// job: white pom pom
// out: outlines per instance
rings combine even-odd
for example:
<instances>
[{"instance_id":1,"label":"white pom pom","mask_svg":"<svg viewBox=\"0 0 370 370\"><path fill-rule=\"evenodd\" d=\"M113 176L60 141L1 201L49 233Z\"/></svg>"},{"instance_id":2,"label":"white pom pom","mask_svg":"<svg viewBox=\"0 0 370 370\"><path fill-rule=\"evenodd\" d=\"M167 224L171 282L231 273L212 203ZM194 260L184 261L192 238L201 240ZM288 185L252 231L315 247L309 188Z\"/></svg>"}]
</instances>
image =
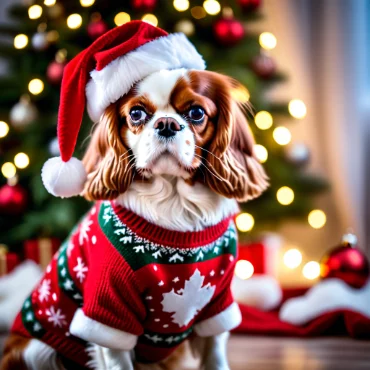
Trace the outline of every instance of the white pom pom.
<instances>
[{"instance_id":1,"label":"white pom pom","mask_svg":"<svg viewBox=\"0 0 370 370\"><path fill-rule=\"evenodd\" d=\"M64 162L60 157L55 157L46 161L42 169L42 180L47 191L53 195L64 198L65 197L71 197L80 194L84 187L87 177L86 171L81 161L75 158L71 158L68 162Z\"/></svg>"}]
</instances>

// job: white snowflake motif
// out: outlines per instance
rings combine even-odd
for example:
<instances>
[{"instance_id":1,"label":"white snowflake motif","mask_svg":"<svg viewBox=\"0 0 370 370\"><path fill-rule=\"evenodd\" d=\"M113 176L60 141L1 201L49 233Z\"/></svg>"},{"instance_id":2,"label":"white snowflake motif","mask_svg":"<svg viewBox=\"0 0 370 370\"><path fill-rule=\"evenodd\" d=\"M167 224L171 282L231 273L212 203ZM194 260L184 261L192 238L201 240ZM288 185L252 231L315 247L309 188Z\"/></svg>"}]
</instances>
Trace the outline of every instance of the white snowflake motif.
<instances>
[{"instance_id":1,"label":"white snowflake motif","mask_svg":"<svg viewBox=\"0 0 370 370\"><path fill-rule=\"evenodd\" d=\"M52 323L54 327L59 327L61 328L68 323L66 321L65 319L67 317L63 314L62 313L61 309L59 309L55 310L54 306L51 306L49 310L48 308L46 311L46 315L49 316L47 321Z\"/></svg>"},{"instance_id":2,"label":"white snowflake motif","mask_svg":"<svg viewBox=\"0 0 370 370\"><path fill-rule=\"evenodd\" d=\"M42 281L41 285L38 290L40 303L41 302L45 301L47 302L49 298L50 294L51 286L50 288L51 281L50 279L46 279Z\"/></svg>"},{"instance_id":3,"label":"white snowflake motif","mask_svg":"<svg viewBox=\"0 0 370 370\"><path fill-rule=\"evenodd\" d=\"M33 326L33 330L36 332L40 331L42 328L42 326L37 322L35 322Z\"/></svg>"},{"instance_id":4,"label":"white snowflake motif","mask_svg":"<svg viewBox=\"0 0 370 370\"><path fill-rule=\"evenodd\" d=\"M71 242L70 242L67 248L67 256L70 257L71 255L71 253L74 248L74 244Z\"/></svg>"},{"instance_id":5,"label":"white snowflake motif","mask_svg":"<svg viewBox=\"0 0 370 370\"><path fill-rule=\"evenodd\" d=\"M150 340L155 343L163 341L164 340L157 335L150 336L149 334L145 334L145 338L146 337Z\"/></svg>"},{"instance_id":6,"label":"white snowflake motif","mask_svg":"<svg viewBox=\"0 0 370 370\"><path fill-rule=\"evenodd\" d=\"M215 286L211 286L210 283L204 286L203 285L205 277L201 275L200 271L197 268L190 279L185 281L184 287L180 293L176 293L173 288L170 292L163 294L163 299L161 303L163 307L163 311L166 312L173 313L172 317L172 321L180 326L180 327L185 326L195 317L195 315L209 303L213 296L215 291Z\"/></svg>"},{"instance_id":7,"label":"white snowflake motif","mask_svg":"<svg viewBox=\"0 0 370 370\"><path fill-rule=\"evenodd\" d=\"M84 240L88 241L88 237L87 233L90 231L90 227L93 223L93 221L88 219L85 219L81 224L81 226L79 236L79 244L82 245L83 245Z\"/></svg>"},{"instance_id":8,"label":"white snowflake motif","mask_svg":"<svg viewBox=\"0 0 370 370\"><path fill-rule=\"evenodd\" d=\"M73 290L73 281L69 279L66 279L64 283L63 284L64 289L67 290Z\"/></svg>"},{"instance_id":9,"label":"white snowflake motif","mask_svg":"<svg viewBox=\"0 0 370 370\"><path fill-rule=\"evenodd\" d=\"M81 257L78 257L77 260L77 264L73 269L76 273L77 278L79 279L80 283L82 283L86 276L86 272L88 271L88 267L83 262Z\"/></svg>"}]
</instances>

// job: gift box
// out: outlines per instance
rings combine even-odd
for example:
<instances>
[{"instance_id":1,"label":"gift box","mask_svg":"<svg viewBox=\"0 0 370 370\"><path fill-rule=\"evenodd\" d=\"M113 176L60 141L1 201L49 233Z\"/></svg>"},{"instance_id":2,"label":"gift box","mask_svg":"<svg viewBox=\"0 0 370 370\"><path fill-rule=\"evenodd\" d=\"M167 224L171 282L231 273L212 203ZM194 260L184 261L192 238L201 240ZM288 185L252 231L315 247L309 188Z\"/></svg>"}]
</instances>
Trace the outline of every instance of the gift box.
<instances>
[{"instance_id":1,"label":"gift box","mask_svg":"<svg viewBox=\"0 0 370 370\"><path fill-rule=\"evenodd\" d=\"M30 240L24 241L24 253L25 259L30 259L34 261L39 264L42 269L45 269L51 260L53 256L58 250L61 244L59 239L53 238L39 238L41 239Z\"/></svg>"},{"instance_id":2,"label":"gift box","mask_svg":"<svg viewBox=\"0 0 370 370\"><path fill-rule=\"evenodd\" d=\"M279 264L279 252L283 244L282 239L279 235L271 233L272 234L267 234L261 238L261 240L257 242L245 244L241 243L239 245L239 260L246 260L250 262L253 266L255 274L263 274L277 277L277 271Z\"/></svg>"},{"instance_id":3,"label":"gift box","mask_svg":"<svg viewBox=\"0 0 370 370\"><path fill-rule=\"evenodd\" d=\"M7 248L5 246L1 245L0 246L0 276L6 275L10 272L17 266L19 262L19 258L17 254L15 253L8 252Z\"/></svg>"}]
</instances>

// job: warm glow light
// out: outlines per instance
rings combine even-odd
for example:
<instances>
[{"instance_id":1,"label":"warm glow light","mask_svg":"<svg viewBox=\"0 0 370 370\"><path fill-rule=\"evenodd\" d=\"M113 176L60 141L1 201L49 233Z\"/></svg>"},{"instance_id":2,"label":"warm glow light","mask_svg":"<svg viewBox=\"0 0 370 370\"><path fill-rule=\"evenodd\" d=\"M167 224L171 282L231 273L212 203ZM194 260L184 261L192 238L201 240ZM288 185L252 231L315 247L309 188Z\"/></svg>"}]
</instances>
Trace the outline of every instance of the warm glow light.
<instances>
[{"instance_id":1,"label":"warm glow light","mask_svg":"<svg viewBox=\"0 0 370 370\"><path fill-rule=\"evenodd\" d=\"M236 262L235 269L235 275L239 278L244 280L248 279L252 276L254 272L254 268L251 262L250 262L246 260L240 260Z\"/></svg>"},{"instance_id":2,"label":"warm glow light","mask_svg":"<svg viewBox=\"0 0 370 370\"><path fill-rule=\"evenodd\" d=\"M93 5L95 2L95 0L80 0L80 2L81 6L85 7L89 7Z\"/></svg>"},{"instance_id":3,"label":"warm glow light","mask_svg":"<svg viewBox=\"0 0 370 370\"><path fill-rule=\"evenodd\" d=\"M307 109L305 104L302 100L298 99L294 99L290 101L288 106L289 112L293 117L297 119L301 119L305 117L307 112Z\"/></svg>"},{"instance_id":4,"label":"warm glow light","mask_svg":"<svg viewBox=\"0 0 370 370\"><path fill-rule=\"evenodd\" d=\"M259 144L257 144L254 146L254 150L255 154L261 163L263 163L267 161L268 157L268 153L267 149L263 146Z\"/></svg>"},{"instance_id":5,"label":"warm glow light","mask_svg":"<svg viewBox=\"0 0 370 370\"><path fill-rule=\"evenodd\" d=\"M310 261L304 265L302 272L305 278L311 280L315 279L320 276L320 265L318 262L314 261Z\"/></svg>"},{"instance_id":6,"label":"warm glow light","mask_svg":"<svg viewBox=\"0 0 370 370\"><path fill-rule=\"evenodd\" d=\"M44 85L43 81L37 78L30 81L28 86L29 92L35 95L37 95L41 93L44 89Z\"/></svg>"},{"instance_id":7,"label":"warm glow light","mask_svg":"<svg viewBox=\"0 0 370 370\"><path fill-rule=\"evenodd\" d=\"M322 228L326 223L326 214L321 210L318 209L311 211L308 216L308 221L311 227L318 229Z\"/></svg>"},{"instance_id":8,"label":"warm glow light","mask_svg":"<svg viewBox=\"0 0 370 370\"><path fill-rule=\"evenodd\" d=\"M291 140L291 134L289 130L285 127L277 127L273 132L273 137L276 142L280 145L287 145Z\"/></svg>"},{"instance_id":9,"label":"warm glow light","mask_svg":"<svg viewBox=\"0 0 370 370\"><path fill-rule=\"evenodd\" d=\"M180 12L185 11L189 8L189 1L187 0L174 0L173 3L174 8L178 11Z\"/></svg>"},{"instance_id":10,"label":"warm glow light","mask_svg":"<svg viewBox=\"0 0 370 370\"><path fill-rule=\"evenodd\" d=\"M203 7L199 6L196 6L192 8L191 11L192 16L196 19L201 19L207 16L205 15L207 14Z\"/></svg>"},{"instance_id":11,"label":"warm glow light","mask_svg":"<svg viewBox=\"0 0 370 370\"><path fill-rule=\"evenodd\" d=\"M130 21L131 19L130 15L128 13L124 12L121 12L117 14L114 19L114 23L118 26L120 26Z\"/></svg>"},{"instance_id":12,"label":"warm glow light","mask_svg":"<svg viewBox=\"0 0 370 370\"><path fill-rule=\"evenodd\" d=\"M277 44L277 40L275 36L272 33L268 32L264 32L260 34L259 38L259 42L262 48L266 49L267 50L271 50L275 48Z\"/></svg>"},{"instance_id":13,"label":"warm glow light","mask_svg":"<svg viewBox=\"0 0 370 370\"><path fill-rule=\"evenodd\" d=\"M301 264L302 260L302 256L301 252L297 249L296 248L292 248L285 252L283 259L285 266L291 269L293 269L297 267Z\"/></svg>"},{"instance_id":14,"label":"warm glow light","mask_svg":"<svg viewBox=\"0 0 370 370\"><path fill-rule=\"evenodd\" d=\"M30 161L28 155L22 152L15 155L14 160L15 166L21 169L22 169L26 168L29 164Z\"/></svg>"},{"instance_id":15,"label":"warm glow light","mask_svg":"<svg viewBox=\"0 0 370 370\"><path fill-rule=\"evenodd\" d=\"M15 176L16 172L16 168L13 163L9 162L7 162L2 165L1 170L2 173L5 178L11 178Z\"/></svg>"},{"instance_id":16,"label":"warm glow light","mask_svg":"<svg viewBox=\"0 0 370 370\"><path fill-rule=\"evenodd\" d=\"M273 122L273 118L271 114L269 112L265 111L259 111L255 116L254 120L257 127L262 130L266 130L270 128L272 126Z\"/></svg>"},{"instance_id":17,"label":"warm glow light","mask_svg":"<svg viewBox=\"0 0 370 370\"><path fill-rule=\"evenodd\" d=\"M24 34L18 34L14 39L14 47L17 49L22 49L26 47L28 43L28 37Z\"/></svg>"},{"instance_id":18,"label":"warm glow light","mask_svg":"<svg viewBox=\"0 0 370 370\"><path fill-rule=\"evenodd\" d=\"M44 0L44 4L47 6L51 6L55 5L56 1L57 0Z\"/></svg>"},{"instance_id":19,"label":"warm glow light","mask_svg":"<svg viewBox=\"0 0 370 370\"><path fill-rule=\"evenodd\" d=\"M175 26L175 31L177 32L181 32L188 36L194 35L195 29L193 22L189 20L185 19L182 20L180 20Z\"/></svg>"},{"instance_id":20,"label":"warm glow light","mask_svg":"<svg viewBox=\"0 0 370 370\"><path fill-rule=\"evenodd\" d=\"M253 217L251 214L247 213L240 213L236 218L236 225L239 231L244 232L250 231L253 227L255 222Z\"/></svg>"},{"instance_id":21,"label":"warm glow light","mask_svg":"<svg viewBox=\"0 0 370 370\"><path fill-rule=\"evenodd\" d=\"M215 0L205 0L203 4L203 6L206 12L211 15L215 15L219 13L221 9L221 6L219 2Z\"/></svg>"},{"instance_id":22,"label":"warm glow light","mask_svg":"<svg viewBox=\"0 0 370 370\"><path fill-rule=\"evenodd\" d=\"M294 199L294 191L290 188L286 186L282 186L277 192L276 196L279 203L283 205L288 205L292 203Z\"/></svg>"},{"instance_id":23,"label":"warm glow light","mask_svg":"<svg viewBox=\"0 0 370 370\"><path fill-rule=\"evenodd\" d=\"M156 27L158 24L158 20L156 16L152 14L146 14L142 17L142 21L146 22Z\"/></svg>"},{"instance_id":24,"label":"warm glow light","mask_svg":"<svg viewBox=\"0 0 370 370\"><path fill-rule=\"evenodd\" d=\"M234 88L231 90L231 94L233 99L239 102L244 103L248 102L250 98L250 94L246 87L242 85L241 85L236 88Z\"/></svg>"},{"instance_id":25,"label":"warm glow light","mask_svg":"<svg viewBox=\"0 0 370 370\"><path fill-rule=\"evenodd\" d=\"M8 134L9 130L9 126L6 122L2 121L0 121L0 138L2 138L6 136Z\"/></svg>"},{"instance_id":26,"label":"warm glow light","mask_svg":"<svg viewBox=\"0 0 370 370\"><path fill-rule=\"evenodd\" d=\"M75 29L79 28L82 24L82 16L76 13L68 16L67 21L67 26L71 29Z\"/></svg>"},{"instance_id":27,"label":"warm glow light","mask_svg":"<svg viewBox=\"0 0 370 370\"><path fill-rule=\"evenodd\" d=\"M35 20L33 19L37 19L41 17L43 10L41 6L39 5L33 5L29 7L28 12L29 18Z\"/></svg>"}]
</instances>

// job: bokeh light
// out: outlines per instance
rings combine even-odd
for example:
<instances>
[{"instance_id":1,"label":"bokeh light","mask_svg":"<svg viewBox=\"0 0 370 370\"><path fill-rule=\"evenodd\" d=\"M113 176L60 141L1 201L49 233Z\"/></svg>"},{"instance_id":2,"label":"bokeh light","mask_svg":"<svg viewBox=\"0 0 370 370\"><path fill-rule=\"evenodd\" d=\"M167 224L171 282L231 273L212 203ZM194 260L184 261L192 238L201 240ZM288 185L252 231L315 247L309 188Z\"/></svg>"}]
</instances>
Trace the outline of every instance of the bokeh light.
<instances>
[{"instance_id":1,"label":"bokeh light","mask_svg":"<svg viewBox=\"0 0 370 370\"><path fill-rule=\"evenodd\" d=\"M218 14L221 10L221 6L219 2L216 0L205 0L203 4L203 6L206 12L210 15L214 15Z\"/></svg>"},{"instance_id":2,"label":"bokeh light","mask_svg":"<svg viewBox=\"0 0 370 370\"><path fill-rule=\"evenodd\" d=\"M9 130L9 126L6 122L2 121L0 121L0 138L2 138L6 136L8 134Z\"/></svg>"},{"instance_id":3,"label":"bokeh light","mask_svg":"<svg viewBox=\"0 0 370 370\"><path fill-rule=\"evenodd\" d=\"M307 112L307 109L305 104L302 100L298 99L294 99L289 102L288 109L291 116L297 119L301 119L305 117Z\"/></svg>"},{"instance_id":4,"label":"bokeh light","mask_svg":"<svg viewBox=\"0 0 370 370\"><path fill-rule=\"evenodd\" d=\"M259 144L257 144L254 146L254 150L255 154L261 163L265 163L267 161L268 157L268 153L267 149L263 146Z\"/></svg>"},{"instance_id":5,"label":"bokeh light","mask_svg":"<svg viewBox=\"0 0 370 370\"><path fill-rule=\"evenodd\" d=\"M42 14L43 10L41 6L39 5L33 5L29 7L28 12L29 18L33 20L40 18Z\"/></svg>"},{"instance_id":6,"label":"bokeh light","mask_svg":"<svg viewBox=\"0 0 370 370\"><path fill-rule=\"evenodd\" d=\"M279 203L283 205L288 205L292 203L294 199L294 191L290 188L286 186L284 186L279 189L278 190L276 196Z\"/></svg>"},{"instance_id":7,"label":"bokeh light","mask_svg":"<svg viewBox=\"0 0 370 370\"><path fill-rule=\"evenodd\" d=\"M236 225L239 231L243 232L247 232L251 230L254 226L255 221L252 215L248 213L240 213L236 218Z\"/></svg>"},{"instance_id":8,"label":"bokeh light","mask_svg":"<svg viewBox=\"0 0 370 370\"><path fill-rule=\"evenodd\" d=\"M27 35L23 34L19 34L15 36L14 41L14 47L17 49L22 49L26 47L28 43L28 39Z\"/></svg>"},{"instance_id":9,"label":"bokeh light","mask_svg":"<svg viewBox=\"0 0 370 370\"><path fill-rule=\"evenodd\" d=\"M115 22L116 26L120 26L130 21L131 19L130 15L128 13L124 12L117 13L114 19L114 24Z\"/></svg>"},{"instance_id":10,"label":"bokeh light","mask_svg":"<svg viewBox=\"0 0 370 370\"><path fill-rule=\"evenodd\" d=\"M30 161L28 155L22 152L21 152L17 154L16 154L14 158L14 162L16 166L17 167L21 169L22 169L26 168L29 164Z\"/></svg>"},{"instance_id":11,"label":"bokeh light","mask_svg":"<svg viewBox=\"0 0 370 370\"><path fill-rule=\"evenodd\" d=\"M14 164L10 162L7 162L3 164L1 168L1 171L4 177L9 179L10 178L14 177L16 173L16 168Z\"/></svg>"},{"instance_id":12,"label":"bokeh light","mask_svg":"<svg viewBox=\"0 0 370 370\"><path fill-rule=\"evenodd\" d=\"M312 280L318 278L320 275L320 265L318 262L314 261L310 261L304 265L302 272L305 278Z\"/></svg>"},{"instance_id":13,"label":"bokeh light","mask_svg":"<svg viewBox=\"0 0 370 370\"><path fill-rule=\"evenodd\" d=\"M271 50L275 48L277 44L277 40L275 36L270 32L264 32L260 34L259 38L259 42L261 47L267 50Z\"/></svg>"},{"instance_id":14,"label":"bokeh light","mask_svg":"<svg viewBox=\"0 0 370 370\"><path fill-rule=\"evenodd\" d=\"M271 114L269 112L265 111L261 111L257 113L254 118L256 126L260 129L262 130L266 130L270 128L272 126L273 122L273 118Z\"/></svg>"},{"instance_id":15,"label":"bokeh light","mask_svg":"<svg viewBox=\"0 0 370 370\"><path fill-rule=\"evenodd\" d=\"M276 142L280 145L287 145L291 140L291 135L290 130L285 127L281 126L276 128L275 129L273 132L273 137Z\"/></svg>"},{"instance_id":16,"label":"bokeh light","mask_svg":"<svg viewBox=\"0 0 370 370\"><path fill-rule=\"evenodd\" d=\"M177 32L181 32L188 36L189 36L193 35L195 31L195 27L192 21L191 21L187 19L183 19L176 23L175 27L175 31Z\"/></svg>"},{"instance_id":17,"label":"bokeh light","mask_svg":"<svg viewBox=\"0 0 370 370\"><path fill-rule=\"evenodd\" d=\"M236 262L235 269L235 275L239 278L244 280L248 279L253 275L254 271L254 267L250 261L244 260L240 260Z\"/></svg>"},{"instance_id":18,"label":"bokeh light","mask_svg":"<svg viewBox=\"0 0 370 370\"><path fill-rule=\"evenodd\" d=\"M158 24L158 20L156 16L152 14L146 14L142 17L142 21L143 21L152 25L156 27Z\"/></svg>"},{"instance_id":19,"label":"bokeh light","mask_svg":"<svg viewBox=\"0 0 370 370\"><path fill-rule=\"evenodd\" d=\"M82 16L76 13L68 16L67 21L67 26L71 29L78 29L82 24Z\"/></svg>"},{"instance_id":20,"label":"bokeh light","mask_svg":"<svg viewBox=\"0 0 370 370\"><path fill-rule=\"evenodd\" d=\"M44 5L48 6L52 6L56 4L56 0L44 0Z\"/></svg>"},{"instance_id":21,"label":"bokeh light","mask_svg":"<svg viewBox=\"0 0 370 370\"><path fill-rule=\"evenodd\" d=\"M318 209L311 211L308 216L308 221L311 227L318 229L322 228L326 223L326 215L322 210Z\"/></svg>"},{"instance_id":22,"label":"bokeh light","mask_svg":"<svg viewBox=\"0 0 370 370\"><path fill-rule=\"evenodd\" d=\"M286 267L290 268L291 269L297 268L301 263L302 261L302 256L301 252L297 249L296 248L292 248L292 249L287 250L284 254L283 260Z\"/></svg>"},{"instance_id":23,"label":"bokeh light","mask_svg":"<svg viewBox=\"0 0 370 370\"><path fill-rule=\"evenodd\" d=\"M44 89L44 85L43 81L37 78L36 78L34 79L33 79L29 82L28 87L29 92L33 94L33 95L37 95L41 93Z\"/></svg>"},{"instance_id":24,"label":"bokeh light","mask_svg":"<svg viewBox=\"0 0 370 370\"><path fill-rule=\"evenodd\" d=\"M191 11L192 16L196 19L201 19L205 17L206 17L207 13L206 12L202 6L196 6L192 8Z\"/></svg>"},{"instance_id":25,"label":"bokeh light","mask_svg":"<svg viewBox=\"0 0 370 370\"><path fill-rule=\"evenodd\" d=\"M80 3L82 7L88 7L92 6L95 2L95 0L80 0Z\"/></svg>"},{"instance_id":26,"label":"bokeh light","mask_svg":"<svg viewBox=\"0 0 370 370\"><path fill-rule=\"evenodd\" d=\"M173 3L174 8L178 11L181 12L186 11L189 7L190 5L188 0L174 0Z\"/></svg>"}]
</instances>

